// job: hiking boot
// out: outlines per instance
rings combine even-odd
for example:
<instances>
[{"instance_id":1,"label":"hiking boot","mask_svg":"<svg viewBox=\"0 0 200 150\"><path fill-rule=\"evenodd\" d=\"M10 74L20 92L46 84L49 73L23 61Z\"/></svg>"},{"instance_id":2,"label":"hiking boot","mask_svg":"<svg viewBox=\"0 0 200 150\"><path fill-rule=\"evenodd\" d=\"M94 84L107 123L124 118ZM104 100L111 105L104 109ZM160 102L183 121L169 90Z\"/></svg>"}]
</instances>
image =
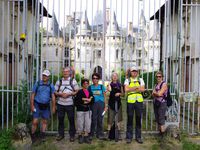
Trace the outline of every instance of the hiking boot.
<instances>
[{"instance_id":1,"label":"hiking boot","mask_svg":"<svg viewBox=\"0 0 200 150\"><path fill-rule=\"evenodd\" d=\"M91 139L90 141L89 136L84 136L84 142L88 144L91 144Z\"/></svg>"},{"instance_id":2,"label":"hiking boot","mask_svg":"<svg viewBox=\"0 0 200 150\"><path fill-rule=\"evenodd\" d=\"M118 140L122 140L122 136L119 130L118 135Z\"/></svg>"},{"instance_id":3,"label":"hiking boot","mask_svg":"<svg viewBox=\"0 0 200 150\"><path fill-rule=\"evenodd\" d=\"M33 134L31 134L32 145L33 144L36 142L36 136L34 132Z\"/></svg>"},{"instance_id":4,"label":"hiking boot","mask_svg":"<svg viewBox=\"0 0 200 150\"><path fill-rule=\"evenodd\" d=\"M64 136L60 135L59 134L56 138L57 141L61 141L63 138L64 140Z\"/></svg>"},{"instance_id":5,"label":"hiking boot","mask_svg":"<svg viewBox=\"0 0 200 150\"><path fill-rule=\"evenodd\" d=\"M78 138L79 144L82 144L84 141L84 139L82 135L79 135Z\"/></svg>"},{"instance_id":6,"label":"hiking boot","mask_svg":"<svg viewBox=\"0 0 200 150\"><path fill-rule=\"evenodd\" d=\"M132 142L132 139L126 139L126 143L129 144Z\"/></svg>"},{"instance_id":7,"label":"hiking boot","mask_svg":"<svg viewBox=\"0 0 200 150\"><path fill-rule=\"evenodd\" d=\"M143 142L141 138L137 138L136 141L140 144L144 143Z\"/></svg>"},{"instance_id":8,"label":"hiking boot","mask_svg":"<svg viewBox=\"0 0 200 150\"><path fill-rule=\"evenodd\" d=\"M88 138L91 142L93 138L93 135L89 135Z\"/></svg>"},{"instance_id":9,"label":"hiking boot","mask_svg":"<svg viewBox=\"0 0 200 150\"><path fill-rule=\"evenodd\" d=\"M75 141L75 137L74 136L70 136L70 142L74 142Z\"/></svg>"},{"instance_id":10,"label":"hiking boot","mask_svg":"<svg viewBox=\"0 0 200 150\"><path fill-rule=\"evenodd\" d=\"M101 140L105 140L106 139L103 133L96 136L96 137Z\"/></svg>"},{"instance_id":11,"label":"hiking boot","mask_svg":"<svg viewBox=\"0 0 200 150\"><path fill-rule=\"evenodd\" d=\"M41 132L40 135L41 141L44 142L46 141L45 133L43 132Z\"/></svg>"}]
</instances>

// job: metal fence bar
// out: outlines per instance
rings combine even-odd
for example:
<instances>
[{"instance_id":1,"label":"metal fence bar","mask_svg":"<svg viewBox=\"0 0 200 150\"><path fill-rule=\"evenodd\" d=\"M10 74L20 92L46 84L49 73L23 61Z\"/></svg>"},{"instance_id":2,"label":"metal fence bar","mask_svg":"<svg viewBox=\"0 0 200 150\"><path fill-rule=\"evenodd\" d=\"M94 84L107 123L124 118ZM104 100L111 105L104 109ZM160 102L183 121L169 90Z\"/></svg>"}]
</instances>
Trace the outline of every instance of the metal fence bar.
<instances>
[{"instance_id":1,"label":"metal fence bar","mask_svg":"<svg viewBox=\"0 0 200 150\"><path fill-rule=\"evenodd\" d=\"M10 29L9 27L11 26L7 26L7 53L6 66L7 64L6 69L7 69L6 74L7 72L6 77L6 82L7 90L9 89L9 47L10 33ZM7 94L7 101L6 105L7 107L6 116L7 114L6 119L6 127L8 130L9 124L9 93L8 91L6 92ZM7 18L8 16L7 24L10 25L10 10L9 12L10 8L10 3L8 0L7 5L7 16L8 14Z\"/></svg>"},{"instance_id":2,"label":"metal fence bar","mask_svg":"<svg viewBox=\"0 0 200 150\"><path fill-rule=\"evenodd\" d=\"M15 55L14 52L14 24L15 26L14 22L15 10L15 2L12 2L12 82L11 80L12 84L12 90L14 90L14 81L15 83L14 76L15 78L14 65L15 67L14 60ZM12 127L14 123L14 118L13 120L14 116L13 117L14 112L14 96L12 91L12 103L11 101L12 105L12 113L11 111L12 115L12 120L11 118L12 122Z\"/></svg>"},{"instance_id":3,"label":"metal fence bar","mask_svg":"<svg viewBox=\"0 0 200 150\"><path fill-rule=\"evenodd\" d=\"M5 35L4 30L4 14L5 8L4 10L5 4L5 2L4 1L0 2L2 3L2 17L1 15L2 21L1 19L2 25L2 37L6 36ZM2 120L1 118L2 126L2 130L4 127L4 92L2 92L1 101L2 99ZM4 69L4 58L5 54L3 53L5 53L4 48L5 50L4 43L5 41L3 37L1 41L2 45L2 73ZM4 83L5 81L4 76L4 72L2 75L2 88L1 86L2 90L4 90Z\"/></svg>"}]
</instances>

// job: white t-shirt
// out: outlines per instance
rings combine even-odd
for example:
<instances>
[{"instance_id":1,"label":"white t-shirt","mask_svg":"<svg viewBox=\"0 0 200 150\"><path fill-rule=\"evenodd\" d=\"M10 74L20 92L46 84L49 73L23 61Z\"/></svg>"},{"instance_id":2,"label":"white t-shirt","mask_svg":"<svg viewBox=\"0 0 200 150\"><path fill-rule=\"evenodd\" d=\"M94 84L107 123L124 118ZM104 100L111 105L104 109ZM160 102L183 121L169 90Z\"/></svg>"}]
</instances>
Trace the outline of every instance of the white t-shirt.
<instances>
[{"instance_id":1,"label":"white t-shirt","mask_svg":"<svg viewBox=\"0 0 200 150\"><path fill-rule=\"evenodd\" d=\"M73 92L73 89L70 84L70 77L66 80L65 81L63 77L62 80L62 86L61 84L59 91L57 92L62 93L68 93L68 94ZM59 97L58 100L58 104L67 106L69 105L73 105L73 101L72 96L65 98ZM79 90L79 87L76 80L74 79L73 78L72 84L74 88L74 90ZM57 91L59 87L60 83L60 80L58 80L55 85L55 91Z\"/></svg>"},{"instance_id":2,"label":"white t-shirt","mask_svg":"<svg viewBox=\"0 0 200 150\"><path fill-rule=\"evenodd\" d=\"M145 86L144 80L141 78L139 78L140 86ZM127 85L129 85L130 79L126 79L124 83L125 87ZM131 78L133 79L133 83L134 81L138 81L138 78L133 78L135 79Z\"/></svg>"}]
</instances>

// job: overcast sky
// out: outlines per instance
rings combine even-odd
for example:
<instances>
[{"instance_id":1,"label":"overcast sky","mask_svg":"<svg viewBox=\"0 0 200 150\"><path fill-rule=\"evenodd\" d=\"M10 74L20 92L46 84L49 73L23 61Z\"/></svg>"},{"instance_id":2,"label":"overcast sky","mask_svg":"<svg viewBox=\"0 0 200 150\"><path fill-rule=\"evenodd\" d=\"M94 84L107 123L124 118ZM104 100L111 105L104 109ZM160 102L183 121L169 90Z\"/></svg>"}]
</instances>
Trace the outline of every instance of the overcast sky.
<instances>
[{"instance_id":1,"label":"overcast sky","mask_svg":"<svg viewBox=\"0 0 200 150\"><path fill-rule=\"evenodd\" d=\"M137 27L139 18L138 12L139 14L141 13L141 9L144 9L144 12L146 20L148 21L151 16L159 9L159 7L163 5L166 0L106 0L106 8L110 8L111 12L111 13L115 12L119 26L127 27L127 22L133 22L133 25ZM59 23L60 27L67 23L63 20L65 20L67 15L72 15L74 11L79 12L84 12L86 9L90 25L91 25L93 21L94 24L94 19L97 11L102 11L103 9L103 0L40 0L49 12L51 15L54 10L56 17ZM44 19L44 27L46 23L46 19Z\"/></svg>"}]
</instances>

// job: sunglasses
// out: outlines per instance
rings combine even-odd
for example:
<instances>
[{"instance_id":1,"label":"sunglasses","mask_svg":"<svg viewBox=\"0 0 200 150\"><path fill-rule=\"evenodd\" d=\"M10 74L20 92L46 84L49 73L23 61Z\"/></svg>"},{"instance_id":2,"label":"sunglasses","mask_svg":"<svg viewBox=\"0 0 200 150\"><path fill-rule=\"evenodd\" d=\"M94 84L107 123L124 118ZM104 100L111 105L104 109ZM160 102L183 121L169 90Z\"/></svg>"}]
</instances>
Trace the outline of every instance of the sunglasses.
<instances>
[{"instance_id":1,"label":"sunglasses","mask_svg":"<svg viewBox=\"0 0 200 150\"><path fill-rule=\"evenodd\" d=\"M158 78L162 78L162 76L155 76Z\"/></svg>"},{"instance_id":2,"label":"sunglasses","mask_svg":"<svg viewBox=\"0 0 200 150\"><path fill-rule=\"evenodd\" d=\"M99 78L91 78L94 80L99 80Z\"/></svg>"}]
</instances>

